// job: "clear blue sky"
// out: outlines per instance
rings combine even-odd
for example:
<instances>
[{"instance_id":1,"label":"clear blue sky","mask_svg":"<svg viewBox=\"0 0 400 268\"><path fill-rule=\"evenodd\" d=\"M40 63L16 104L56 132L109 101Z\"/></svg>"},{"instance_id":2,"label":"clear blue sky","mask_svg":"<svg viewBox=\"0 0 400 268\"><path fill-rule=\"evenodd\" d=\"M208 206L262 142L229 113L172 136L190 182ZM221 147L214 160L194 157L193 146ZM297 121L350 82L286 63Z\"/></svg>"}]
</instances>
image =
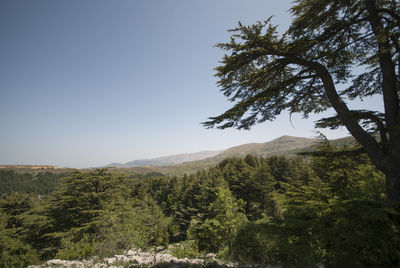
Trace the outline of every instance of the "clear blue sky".
<instances>
[{"instance_id":1,"label":"clear blue sky","mask_svg":"<svg viewBox=\"0 0 400 268\"><path fill-rule=\"evenodd\" d=\"M71 167L84 167L105 165L111 162L126 162L136 159L207 150L218 150L245 143L256 142L265 142L283 135L314 137L313 121L321 116L313 116L307 120L301 120L301 116L294 116L291 124L287 115L281 116L274 122L257 126L249 131L227 130L206 130L199 124L209 117L218 115L231 105L217 89L214 69L223 55L214 45L228 40L229 36L227 30L235 27L239 20L247 25L275 14L273 22L280 25L280 30L284 30L290 22L289 0L274 1L270 0L117 0L66 0L62 1L46 0L1 0L0 8L0 164L46 164ZM330 139L348 135L345 130L334 131L323 131Z\"/></svg>"}]
</instances>

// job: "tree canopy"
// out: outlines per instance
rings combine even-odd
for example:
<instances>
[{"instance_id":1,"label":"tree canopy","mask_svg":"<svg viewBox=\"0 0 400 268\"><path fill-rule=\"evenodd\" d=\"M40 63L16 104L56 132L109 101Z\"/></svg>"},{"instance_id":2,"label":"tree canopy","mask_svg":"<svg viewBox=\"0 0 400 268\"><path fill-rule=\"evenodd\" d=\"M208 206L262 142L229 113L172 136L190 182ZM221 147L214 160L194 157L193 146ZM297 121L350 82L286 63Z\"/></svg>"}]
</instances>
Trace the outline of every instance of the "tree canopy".
<instances>
[{"instance_id":1,"label":"tree canopy","mask_svg":"<svg viewBox=\"0 0 400 268\"><path fill-rule=\"evenodd\" d=\"M397 267L400 260L400 209L386 203L384 192L384 175L373 166L365 153L355 154L352 148L337 148L325 141L313 154L306 157L292 157L274 156L267 158L260 158L250 155L243 158L227 158L212 168L180 177L167 177L137 176L110 169L91 170L75 172L62 179L53 192L46 195L10 192L0 198L0 267L24 267L54 258L63 259L85 259L95 256L99 258L120 254L132 248L148 249L160 246L167 247L177 257L198 257L213 252L221 259L249 264L264 264L299 267L317 267L322 264L326 267Z\"/></svg>"},{"instance_id":2,"label":"tree canopy","mask_svg":"<svg viewBox=\"0 0 400 268\"><path fill-rule=\"evenodd\" d=\"M273 120L285 110L294 113L302 113L306 119L310 113L319 113L330 108L335 109L336 115L316 121L316 127L333 128L345 126L367 153L374 165L386 175L386 191L389 202L400 202L400 113L399 102L400 80L400 6L397 0L296 0L291 10L293 20L288 30L284 34L279 34L276 27L271 22L271 18L253 25L247 26L240 23L233 31L230 42L217 44L218 47L226 51L216 74L221 91L234 103L233 107L219 116L211 117L203 125L208 127L248 129L255 124ZM351 100L363 98L375 95L382 96L384 105L383 112L370 110L351 110L347 104Z\"/></svg>"}]
</instances>

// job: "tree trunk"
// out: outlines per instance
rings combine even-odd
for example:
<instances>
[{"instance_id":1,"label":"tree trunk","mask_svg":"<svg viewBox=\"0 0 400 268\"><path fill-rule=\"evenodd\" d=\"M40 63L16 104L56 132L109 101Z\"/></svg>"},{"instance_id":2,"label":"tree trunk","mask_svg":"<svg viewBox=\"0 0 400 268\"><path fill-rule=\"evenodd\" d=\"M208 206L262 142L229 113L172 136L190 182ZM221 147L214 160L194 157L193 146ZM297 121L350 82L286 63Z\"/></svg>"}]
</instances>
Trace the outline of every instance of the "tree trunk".
<instances>
[{"instance_id":1,"label":"tree trunk","mask_svg":"<svg viewBox=\"0 0 400 268\"><path fill-rule=\"evenodd\" d=\"M376 167L386 175L386 192L389 203L400 203L400 155L399 142L400 138L398 134L400 127L395 118L394 114L398 113L398 104L397 94L396 90L396 100L392 101L386 101L392 105L385 105L385 118L388 126L388 116L393 121L391 126L389 126L389 135L390 139L388 148L382 148L378 143L375 138L362 128L336 90L333 79L327 68L323 65L317 62L306 61L293 56L288 60L292 60L294 64L306 66L314 70L321 80L324 85L326 95L332 106L343 123L351 134L361 145L365 150L371 161ZM387 82L383 87L385 93L391 97ZM392 88L392 92L396 87L395 83Z\"/></svg>"},{"instance_id":2,"label":"tree trunk","mask_svg":"<svg viewBox=\"0 0 400 268\"><path fill-rule=\"evenodd\" d=\"M388 201L393 204L398 203L400 203L400 174L386 174L386 192Z\"/></svg>"},{"instance_id":3,"label":"tree trunk","mask_svg":"<svg viewBox=\"0 0 400 268\"><path fill-rule=\"evenodd\" d=\"M393 204L399 203L400 205L400 161L392 161L392 166L391 164L389 168L387 168L385 173L386 177L386 192L388 201Z\"/></svg>"}]
</instances>

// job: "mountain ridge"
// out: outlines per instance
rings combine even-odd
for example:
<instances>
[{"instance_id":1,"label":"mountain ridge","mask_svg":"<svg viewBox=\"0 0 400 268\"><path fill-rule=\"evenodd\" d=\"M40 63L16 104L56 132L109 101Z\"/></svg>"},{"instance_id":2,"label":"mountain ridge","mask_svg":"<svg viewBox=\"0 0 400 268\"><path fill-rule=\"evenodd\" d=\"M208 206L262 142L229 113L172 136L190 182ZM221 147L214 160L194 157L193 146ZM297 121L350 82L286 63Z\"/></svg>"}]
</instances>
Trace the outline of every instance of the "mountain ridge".
<instances>
[{"instance_id":1,"label":"mountain ridge","mask_svg":"<svg viewBox=\"0 0 400 268\"><path fill-rule=\"evenodd\" d=\"M200 151L200 152L177 154L166 156L149 159L139 159L124 163L125 164L117 163L112 163L107 165L106 167L117 167L124 168L146 166L164 166L180 164L186 162L196 161L199 160L215 156L223 151Z\"/></svg>"},{"instance_id":2,"label":"mountain ridge","mask_svg":"<svg viewBox=\"0 0 400 268\"><path fill-rule=\"evenodd\" d=\"M234 157L243 157L250 154L260 157L269 157L275 155L281 155L290 157L302 152L309 152L314 151L321 139L313 138L296 137L285 135L267 142L261 143L248 143L235 146L219 151L204 151L196 153L178 154L150 159L135 160L127 163L134 163L129 166L125 164L117 163L111 163L106 166L81 168L81 170L87 170L106 167L119 170L124 173L137 173L144 174L153 172L168 175L180 175L198 172L216 165L225 158ZM55 173L80 169L78 169L48 165L11 165L0 165L0 169L11 169L20 172L27 172L44 170ZM329 142L338 147L343 147L347 145L353 145L356 143L353 137L349 136L347 137L331 140ZM151 161L139 166L139 161ZM155 159L160 161L154 165Z\"/></svg>"},{"instance_id":3,"label":"mountain ridge","mask_svg":"<svg viewBox=\"0 0 400 268\"><path fill-rule=\"evenodd\" d=\"M147 170L153 171L154 170L165 170L182 168L184 171L187 168L197 171L214 165L226 158L231 157L243 157L250 154L260 157L268 157L274 155L292 156L299 152L310 151L322 140L317 138L308 138L285 135L263 143L250 143L234 146L221 151L204 151L196 153L182 154L160 157L152 159L136 160L124 164L116 163L107 165L107 167L124 168L128 168L140 172ZM329 141L340 146L351 143L355 140L351 137L345 137ZM184 156L190 155L197 156L198 160L174 162L172 158L177 157ZM211 152L210 157L203 153L203 157L198 155L205 152Z\"/></svg>"}]
</instances>

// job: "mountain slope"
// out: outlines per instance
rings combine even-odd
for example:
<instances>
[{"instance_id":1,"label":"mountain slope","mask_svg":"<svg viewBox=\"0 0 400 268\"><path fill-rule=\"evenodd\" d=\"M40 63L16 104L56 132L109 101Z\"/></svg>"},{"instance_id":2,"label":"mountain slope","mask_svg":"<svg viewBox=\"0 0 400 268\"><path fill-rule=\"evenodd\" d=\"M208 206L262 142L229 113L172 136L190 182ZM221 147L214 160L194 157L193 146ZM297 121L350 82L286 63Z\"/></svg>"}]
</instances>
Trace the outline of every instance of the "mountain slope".
<instances>
[{"instance_id":1,"label":"mountain slope","mask_svg":"<svg viewBox=\"0 0 400 268\"><path fill-rule=\"evenodd\" d=\"M184 154L180 154L162 157L151 159L144 159L136 160L123 164L117 163L113 163L106 166L108 167L118 167L123 168L145 166L164 166L175 165L180 164L186 162L190 162L200 160L207 158L213 157L222 152L220 151L204 151L200 152Z\"/></svg>"},{"instance_id":2,"label":"mountain slope","mask_svg":"<svg viewBox=\"0 0 400 268\"><path fill-rule=\"evenodd\" d=\"M319 139L315 139L289 136L283 136L268 142L262 143L253 143L245 144L229 148L213 156L194 161L187 161L176 164L164 165L156 165L148 164L156 159L147 160L146 165L130 166L122 164L124 166L113 166L116 168L125 168L126 171L144 174L144 173L157 172L169 175L180 175L197 172L214 166L224 159L230 157L243 157L249 154L255 155L259 157L268 157L274 155L292 156L300 152L309 152L314 150L318 145ZM335 146L342 147L348 145L354 145L355 142L352 136L329 141ZM162 160L176 157L181 155L172 156L157 158ZM132 161L136 164L141 162L137 161ZM193 154L184 154L188 156ZM157 162L162 164L162 161Z\"/></svg>"},{"instance_id":3,"label":"mountain slope","mask_svg":"<svg viewBox=\"0 0 400 268\"><path fill-rule=\"evenodd\" d=\"M243 157L249 154L255 155L261 157L267 157L273 155L290 155L292 151L296 151L313 145L317 143L318 139L303 138L299 137L286 136L282 136L278 138L268 142L262 143L253 143L236 146L228 149L224 151L218 155L214 157L216 160L220 160L224 159L228 157Z\"/></svg>"}]
</instances>

